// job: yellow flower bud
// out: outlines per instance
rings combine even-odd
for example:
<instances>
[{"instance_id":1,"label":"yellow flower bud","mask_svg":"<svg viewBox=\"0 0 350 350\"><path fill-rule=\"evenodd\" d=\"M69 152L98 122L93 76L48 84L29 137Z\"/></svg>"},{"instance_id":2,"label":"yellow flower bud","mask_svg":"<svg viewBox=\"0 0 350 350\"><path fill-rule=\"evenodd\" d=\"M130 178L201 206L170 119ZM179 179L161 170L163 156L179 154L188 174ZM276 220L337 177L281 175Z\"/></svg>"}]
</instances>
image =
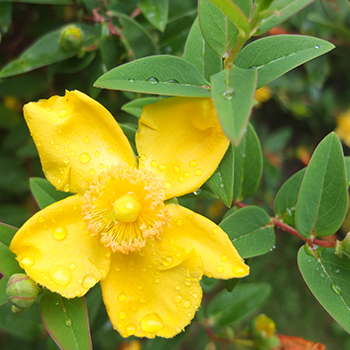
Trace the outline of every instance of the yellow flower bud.
<instances>
[{"instance_id":1,"label":"yellow flower bud","mask_svg":"<svg viewBox=\"0 0 350 350\"><path fill-rule=\"evenodd\" d=\"M63 50L67 52L79 52L83 44L83 34L82 29L73 25L69 25L62 30L59 40L59 43Z\"/></svg>"}]
</instances>

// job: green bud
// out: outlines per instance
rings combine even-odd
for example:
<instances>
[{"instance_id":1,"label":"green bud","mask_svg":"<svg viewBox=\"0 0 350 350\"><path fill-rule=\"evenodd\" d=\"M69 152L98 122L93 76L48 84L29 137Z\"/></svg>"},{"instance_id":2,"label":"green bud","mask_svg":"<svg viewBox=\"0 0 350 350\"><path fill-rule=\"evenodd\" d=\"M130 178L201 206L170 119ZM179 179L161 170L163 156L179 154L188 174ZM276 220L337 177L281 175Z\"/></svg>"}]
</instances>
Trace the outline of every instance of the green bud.
<instances>
[{"instance_id":1,"label":"green bud","mask_svg":"<svg viewBox=\"0 0 350 350\"><path fill-rule=\"evenodd\" d=\"M345 252L350 255L350 232L348 232L346 236L342 242L342 247Z\"/></svg>"},{"instance_id":2,"label":"green bud","mask_svg":"<svg viewBox=\"0 0 350 350\"><path fill-rule=\"evenodd\" d=\"M8 297L8 301L13 304L16 308L25 309L31 306L35 301L37 297L40 292L40 288L30 277L25 274L15 274L10 277L6 289L6 293ZM18 310L13 308L12 312L19 312Z\"/></svg>"},{"instance_id":3,"label":"green bud","mask_svg":"<svg viewBox=\"0 0 350 350\"><path fill-rule=\"evenodd\" d=\"M14 305L11 306L11 311L14 313L20 313L24 312L25 309L23 309L19 308Z\"/></svg>"},{"instance_id":4,"label":"green bud","mask_svg":"<svg viewBox=\"0 0 350 350\"><path fill-rule=\"evenodd\" d=\"M79 52L82 47L83 43L83 33L81 29L80 28L73 25L69 25L62 30L59 40L59 43L63 50L67 52Z\"/></svg>"}]
</instances>

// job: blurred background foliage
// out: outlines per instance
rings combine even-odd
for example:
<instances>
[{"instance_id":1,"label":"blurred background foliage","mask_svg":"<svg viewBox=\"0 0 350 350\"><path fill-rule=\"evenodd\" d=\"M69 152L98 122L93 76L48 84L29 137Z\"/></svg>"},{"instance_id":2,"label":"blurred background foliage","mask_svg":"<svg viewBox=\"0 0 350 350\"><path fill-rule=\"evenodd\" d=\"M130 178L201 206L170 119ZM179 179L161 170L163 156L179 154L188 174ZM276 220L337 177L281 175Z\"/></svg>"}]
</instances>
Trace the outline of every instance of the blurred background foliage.
<instances>
[{"instance_id":1,"label":"blurred background foliage","mask_svg":"<svg viewBox=\"0 0 350 350\"><path fill-rule=\"evenodd\" d=\"M95 98L110 110L131 137L137 128L137 119L121 110L125 103L143 95L129 92L101 90L93 87L94 81L102 74L116 66L140 57L156 54L168 54L182 56L187 36L197 14L197 2L193 0L170 0L168 11L156 12L151 8L152 1L136 0L83 0L74 2L69 0L38 0L25 3L0 0L0 159L0 221L18 227L39 209L29 190L29 177L43 177L38 155L22 115L22 104L57 94L62 95L65 90L78 89ZM251 120L260 139L264 155L264 170L262 182L256 194L246 201L264 208L271 214L275 194L285 180L307 164L312 152L319 141L337 126L338 118L350 109L350 72L349 68L350 46L350 8L347 0L317 0L279 27L270 31L268 35L288 33L310 35L328 40L337 46L333 51L309 62L274 81L255 98L260 102L254 110ZM302 280L296 264L296 253L302 242L277 230L276 250L251 260L251 274L245 281L266 282L272 286L269 298L254 315L264 313L275 321L278 333L288 334L324 343L327 349L350 349L350 338L316 301ZM204 307L198 312L197 319L186 332L170 340L160 339L125 342L110 325L97 286L87 296L94 349L119 349L205 349L210 340L201 325L206 303L225 285L207 278L202 282L206 293L203 302ZM41 324L38 308L31 308L22 315L20 325L11 311L2 309L0 316L0 337L1 349L58 349ZM83 49L68 52L59 47L57 39L63 26L74 23L84 31ZM182 203L193 208L219 223L227 209L220 201L195 198L184 198ZM36 41L50 32L53 36L46 51L24 58L16 68L29 71L23 74L8 66ZM250 319L244 318L232 327L222 327L222 333L241 332L247 325ZM349 218L338 233L341 240L350 227ZM339 126L339 134L350 134L346 122ZM45 66L31 70L40 61L48 62ZM349 145L344 144L344 154L349 156ZM50 50L57 54L49 56Z\"/></svg>"}]
</instances>

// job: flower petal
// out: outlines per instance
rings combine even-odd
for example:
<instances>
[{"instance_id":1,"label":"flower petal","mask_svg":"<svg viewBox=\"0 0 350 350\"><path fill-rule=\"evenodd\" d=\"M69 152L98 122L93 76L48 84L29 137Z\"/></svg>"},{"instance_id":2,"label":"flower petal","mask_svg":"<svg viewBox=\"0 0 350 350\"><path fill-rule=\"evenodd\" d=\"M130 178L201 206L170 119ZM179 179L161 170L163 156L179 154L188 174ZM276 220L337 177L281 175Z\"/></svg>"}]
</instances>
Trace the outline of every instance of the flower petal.
<instances>
[{"instance_id":1,"label":"flower petal","mask_svg":"<svg viewBox=\"0 0 350 350\"><path fill-rule=\"evenodd\" d=\"M139 131L136 136L136 144L140 158L140 168L145 167L157 173L167 187L166 194L168 199L195 191L212 175L228 148L229 141L222 131L217 115L211 98L192 98L176 97L163 99L159 102L144 107L139 123Z\"/></svg>"},{"instance_id":2,"label":"flower petal","mask_svg":"<svg viewBox=\"0 0 350 350\"><path fill-rule=\"evenodd\" d=\"M55 203L42 210L29 219L15 235L9 249L16 254L20 265L32 279L41 285L68 298L84 295L90 288L107 275L110 263L110 250L100 243L100 236L92 236L86 231L81 212L81 207L83 200L79 195L75 195Z\"/></svg>"},{"instance_id":3,"label":"flower petal","mask_svg":"<svg viewBox=\"0 0 350 350\"><path fill-rule=\"evenodd\" d=\"M110 271L106 279L101 282L103 297L109 316L114 327L124 338L132 335L151 338L158 336L169 338L182 331L185 326L189 324L201 302L202 292L199 282L202 276L202 263L197 253L193 251L186 255L182 249L173 245L167 247L158 240L153 243L148 243L142 251L128 254L116 253L112 256L112 261ZM174 249L171 253L169 247Z\"/></svg>"},{"instance_id":4,"label":"flower petal","mask_svg":"<svg viewBox=\"0 0 350 350\"><path fill-rule=\"evenodd\" d=\"M186 208L176 204L168 204L166 207L169 211L171 215L171 222L170 227L164 227L161 239L164 245L171 245L172 242L183 247L188 251L195 249L199 254L203 262L205 275L219 279L228 279L238 277L243 277L249 274L249 266L245 265L243 260L233 245L228 236L222 229L213 222L205 217L195 213Z\"/></svg>"},{"instance_id":5,"label":"flower petal","mask_svg":"<svg viewBox=\"0 0 350 350\"><path fill-rule=\"evenodd\" d=\"M97 177L106 166L124 161L132 166L136 166L136 159L127 138L111 114L100 104L88 96L78 91L66 92L65 97L54 96L47 100L41 100L36 103L32 102L24 106L24 115L40 155L42 166L47 179L58 189L78 193L83 193L88 189L91 181Z\"/></svg>"}]
</instances>

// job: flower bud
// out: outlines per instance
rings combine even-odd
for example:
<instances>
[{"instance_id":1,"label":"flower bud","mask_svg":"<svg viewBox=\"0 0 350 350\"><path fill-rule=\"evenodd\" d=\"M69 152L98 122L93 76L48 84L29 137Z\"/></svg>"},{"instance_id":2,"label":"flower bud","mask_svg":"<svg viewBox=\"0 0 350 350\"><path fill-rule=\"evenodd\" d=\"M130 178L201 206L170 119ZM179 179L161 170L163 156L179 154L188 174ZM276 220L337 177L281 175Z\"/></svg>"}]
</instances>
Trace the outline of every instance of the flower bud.
<instances>
[{"instance_id":1,"label":"flower bud","mask_svg":"<svg viewBox=\"0 0 350 350\"><path fill-rule=\"evenodd\" d=\"M70 25L65 27L62 31L59 39L59 43L62 49L67 52L79 52L83 44L83 33L81 29L80 28L73 25Z\"/></svg>"},{"instance_id":2,"label":"flower bud","mask_svg":"<svg viewBox=\"0 0 350 350\"><path fill-rule=\"evenodd\" d=\"M25 309L31 306L35 301L37 297L40 292L40 288L30 277L25 274L19 273L20 274L15 274L11 276L8 282L6 289L6 293L8 297L8 301L16 307L12 311L16 313L21 311L16 309Z\"/></svg>"},{"instance_id":3,"label":"flower bud","mask_svg":"<svg viewBox=\"0 0 350 350\"><path fill-rule=\"evenodd\" d=\"M342 242L342 247L345 252L350 255L350 233L349 231Z\"/></svg>"}]
</instances>

